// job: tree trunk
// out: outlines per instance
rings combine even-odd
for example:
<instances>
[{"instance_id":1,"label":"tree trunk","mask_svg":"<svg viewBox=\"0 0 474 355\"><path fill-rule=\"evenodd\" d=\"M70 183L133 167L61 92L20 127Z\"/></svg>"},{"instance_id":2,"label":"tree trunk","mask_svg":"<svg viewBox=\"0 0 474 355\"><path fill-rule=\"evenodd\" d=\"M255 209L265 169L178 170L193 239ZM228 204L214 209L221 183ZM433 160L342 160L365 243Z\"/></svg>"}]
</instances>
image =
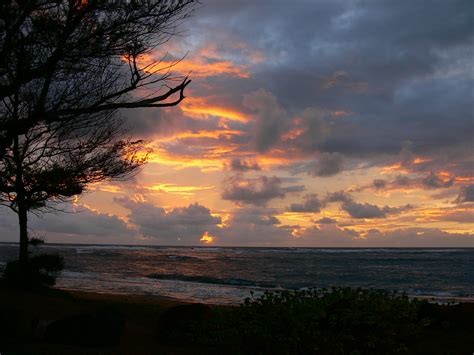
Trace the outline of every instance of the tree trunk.
<instances>
[{"instance_id":1,"label":"tree trunk","mask_svg":"<svg viewBox=\"0 0 474 355\"><path fill-rule=\"evenodd\" d=\"M18 206L18 212L20 231L20 242L19 261L22 268L26 267L28 260L28 241L27 218L27 211L26 207L24 203L19 201Z\"/></svg>"},{"instance_id":2,"label":"tree trunk","mask_svg":"<svg viewBox=\"0 0 474 355\"><path fill-rule=\"evenodd\" d=\"M19 258L20 268L22 272L27 271L28 255L28 242L27 217L28 210L26 201L25 188L23 178L23 159L20 150L19 138L17 134L14 137L14 147L13 145L14 160L16 167L15 185L16 191L16 204L20 230L20 245ZM15 105L15 117L17 120L17 105ZM16 98L15 102L17 102L17 96Z\"/></svg>"}]
</instances>

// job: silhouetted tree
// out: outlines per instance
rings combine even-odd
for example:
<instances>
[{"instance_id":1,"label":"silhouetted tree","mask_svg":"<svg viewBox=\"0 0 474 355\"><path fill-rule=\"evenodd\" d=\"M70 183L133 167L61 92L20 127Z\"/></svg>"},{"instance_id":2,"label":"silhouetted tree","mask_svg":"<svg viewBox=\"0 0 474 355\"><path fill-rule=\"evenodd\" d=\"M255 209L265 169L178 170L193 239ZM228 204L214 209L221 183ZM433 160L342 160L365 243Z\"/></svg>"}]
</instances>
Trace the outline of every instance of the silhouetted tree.
<instances>
[{"instance_id":1,"label":"silhouetted tree","mask_svg":"<svg viewBox=\"0 0 474 355\"><path fill-rule=\"evenodd\" d=\"M177 27L191 12L197 0L150 0L146 1L104 0L5 0L0 3L0 201L18 214L20 229L20 264L28 261L27 215L29 211L39 211L50 206L50 202L62 201L83 192L88 184L114 178L122 178L132 173L145 161L146 156L138 154L142 142L127 139L116 110L143 107L163 107L176 105L183 100L185 87L191 82L185 77L171 76L170 68L176 61L164 59L158 62L149 59L152 51L166 43L177 31Z\"/></svg>"}]
</instances>

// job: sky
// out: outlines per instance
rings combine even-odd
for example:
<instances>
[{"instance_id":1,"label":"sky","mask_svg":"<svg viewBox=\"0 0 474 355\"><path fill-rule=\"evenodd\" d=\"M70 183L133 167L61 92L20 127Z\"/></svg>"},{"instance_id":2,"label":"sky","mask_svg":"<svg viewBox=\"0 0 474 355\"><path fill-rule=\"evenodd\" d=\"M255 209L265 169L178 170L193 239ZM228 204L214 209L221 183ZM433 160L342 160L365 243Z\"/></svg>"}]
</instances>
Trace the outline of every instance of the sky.
<instances>
[{"instance_id":1,"label":"sky","mask_svg":"<svg viewBox=\"0 0 474 355\"><path fill-rule=\"evenodd\" d=\"M95 184L66 208L67 212L30 216L30 236L43 237L49 242L133 244L316 247L474 247L474 109L473 102L474 6L471 0L415 0L407 1L297 0L291 1L203 0L201 5L181 26L182 34L142 61L165 59L164 63L183 58L172 70L178 75L188 75L192 80L186 91L187 98L177 107L161 109L141 109L122 112L134 137L145 139L151 152L148 163L130 180ZM0 213L0 241L16 241L18 233L16 215L4 209Z\"/></svg>"}]
</instances>

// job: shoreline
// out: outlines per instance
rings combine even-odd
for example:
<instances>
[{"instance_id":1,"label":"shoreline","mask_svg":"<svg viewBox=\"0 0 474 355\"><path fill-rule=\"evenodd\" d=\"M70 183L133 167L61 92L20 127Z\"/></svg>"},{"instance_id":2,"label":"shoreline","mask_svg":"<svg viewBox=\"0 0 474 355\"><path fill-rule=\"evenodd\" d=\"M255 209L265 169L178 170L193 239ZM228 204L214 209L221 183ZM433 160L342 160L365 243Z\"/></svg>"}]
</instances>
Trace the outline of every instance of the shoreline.
<instances>
[{"instance_id":1,"label":"shoreline","mask_svg":"<svg viewBox=\"0 0 474 355\"><path fill-rule=\"evenodd\" d=\"M125 298L135 299L138 301L143 301L148 302L155 300L158 302L162 301L175 302L186 304L195 303L203 303L212 306L237 306L245 301L243 299L234 303L220 303L216 302L212 303L204 302L198 299L184 299L156 294L138 294L122 292L123 293L116 293L95 291L65 288L55 288L55 289L80 295L82 294L87 295L95 295L99 297L102 295L106 298L118 298L116 299ZM453 304L474 304L474 297L445 296L423 295L417 295L398 293L400 295L405 295L410 299L426 300L431 303L444 305ZM264 291L276 292L281 291L292 291L294 290L274 289L263 290Z\"/></svg>"}]
</instances>

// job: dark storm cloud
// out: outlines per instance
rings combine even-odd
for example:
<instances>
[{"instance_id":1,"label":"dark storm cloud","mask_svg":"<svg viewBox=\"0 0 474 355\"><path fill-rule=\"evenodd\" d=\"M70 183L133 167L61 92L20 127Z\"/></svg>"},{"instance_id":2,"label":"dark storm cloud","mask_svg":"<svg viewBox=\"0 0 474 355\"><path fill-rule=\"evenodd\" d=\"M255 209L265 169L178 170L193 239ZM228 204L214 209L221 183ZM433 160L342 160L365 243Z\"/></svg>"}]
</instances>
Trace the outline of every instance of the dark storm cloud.
<instances>
[{"instance_id":1,"label":"dark storm cloud","mask_svg":"<svg viewBox=\"0 0 474 355\"><path fill-rule=\"evenodd\" d=\"M373 182L373 186L377 189L384 189L387 184L386 180L380 179L374 179Z\"/></svg>"},{"instance_id":2,"label":"dark storm cloud","mask_svg":"<svg viewBox=\"0 0 474 355\"><path fill-rule=\"evenodd\" d=\"M408 210L412 208L412 206L408 205L401 207L388 207L390 206L379 207L379 206L366 203L346 202L341 205L342 210L346 211L352 218L359 219L384 218L386 218L387 214L396 214Z\"/></svg>"},{"instance_id":3,"label":"dark storm cloud","mask_svg":"<svg viewBox=\"0 0 474 355\"><path fill-rule=\"evenodd\" d=\"M253 112L254 122L253 130L255 149L260 152L266 151L277 143L284 132L286 132L289 126L288 115L279 104L273 94L270 93L262 89L256 91L245 96L243 103L245 107Z\"/></svg>"},{"instance_id":4,"label":"dark storm cloud","mask_svg":"<svg viewBox=\"0 0 474 355\"><path fill-rule=\"evenodd\" d=\"M311 171L311 175L315 176L326 177L334 176L335 175L342 171L343 165L343 156L338 153L322 153L319 158L318 162L315 165L314 170Z\"/></svg>"},{"instance_id":5,"label":"dark storm cloud","mask_svg":"<svg viewBox=\"0 0 474 355\"><path fill-rule=\"evenodd\" d=\"M269 201L276 198L284 198L288 192L299 192L304 190L304 186L299 185L295 185L284 187L282 185L282 180L275 176L272 177L262 176L256 179L248 179L238 175L237 175L227 180L221 197L225 200L230 200L239 204L249 204L259 206L263 206Z\"/></svg>"},{"instance_id":6,"label":"dark storm cloud","mask_svg":"<svg viewBox=\"0 0 474 355\"><path fill-rule=\"evenodd\" d=\"M304 197L304 202L302 203L294 203L289 206L288 210L291 212L295 212L302 213L306 212L311 213L320 212L322 207L323 207L323 204L316 194L309 194L305 196Z\"/></svg>"},{"instance_id":7,"label":"dark storm cloud","mask_svg":"<svg viewBox=\"0 0 474 355\"><path fill-rule=\"evenodd\" d=\"M455 152L464 151L458 146L470 141L472 134L472 81L471 68L473 25L472 1L466 0L443 1L439 0L399 2L391 1L295 1L290 5L285 1L206 1L202 10L192 20L189 28L202 29L195 37L205 41L223 41L228 37L227 48L240 41L264 53L265 60L250 67L251 79L231 82L212 78L205 79L220 90L232 93L234 98L243 98L245 92L254 92L253 99L248 99L246 109L253 112L256 121L254 137L255 149L265 151L279 144L283 148L294 148L307 153L322 152L371 158L383 154L395 155L402 149L405 141L411 141L413 153L437 154L448 147ZM303 128L303 133L289 144L282 145L281 136L292 128L294 116L302 119L297 128ZM312 115L303 113L305 108L316 108L326 114ZM329 113L343 111L348 114L331 118ZM432 163L441 168L442 162L435 159ZM240 59L236 50L232 58ZM323 172L338 170L336 166ZM205 38L203 33L209 33L210 38Z\"/></svg>"},{"instance_id":8,"label":"dark storm cloud","mask_svg":"<svg viewBox=\"0 0 474 355\"><path fill-rule=\"evenodd\" d=\"M348 203L352 202L352 197L347 192L343 191L338 191L336 192L328 193L324 201L325 204L330 203L337 202Z\"/></svg>"},{"instance_id":9,"label":"dark storm cloud","mask_svg":"<svg viewBox=\"0 0 474 355\"><path fill-rule=\"evenodd\" d=\"M383 208L378 207L378 206L366 203L364 204L352 202L347 202L342 205L342 209L349 213L352 218L360 219L367 218L386 218L386 213Z\"/></svg>"},{"instance_id":10,"label":"dark storm cloud","mask_svg":"<svg viewBox=\"0 0 474 355\"><path fill-rule=\"evenodd\" d=\"M258 171L262 169L261 168L256 162L251 162L239 159L240 158L234 158L233 160L232 158L230 165L230 169L233 171L240 172L244 172L254 170Z\"/></svg>"},{"instance_id":11,"label":"dark storm cloud","mask_svg":"<svg viewBox=\"0 0 474 355\"><path fill-rule=\"evenodd\" d=\"M466 185L462 186L459 192L459 194L456 200L457 203L474 202L474 184L470 185Z\"/></svg>"},{"instance_id":12,"label":"dark storm cloud","mask_svg":"<svg viewBox=\"0 0 474 355\"><path fill-rule=\"evenodd\" d=\"M263 208L249 207L251 208L242 208L235 211L232 217L232 222L237 228L239 224L240 225L249 225L253 226L257 225L264 226L270 226L279 225L281 222L273 215L277 212L271 209Z\"/></svg>"},{"instance_id":13,"label":"dark storm cloud","mask_svg":"<svg viewBox=\"0 0 474 355\"><path fill-rule=\"evenodd\" d=\"M433 173L431 173L426 177L422 180L422 184L427 187L430 188L442 188L451 187L456 179L453 178L446 180L441 179L440 177Z\"/></svg>"},{"instance_id":14,"label":"dark storm cloud","mask_svg":"<svg viewBox=\"0 0 474 355\"><path fill-rule=\"evenodd\" d=\"M453 187L456 179L453 177L444 179L440 176L432 172L423 177L411 177L407 175L398 175L392 180L378 179L374 179L371 184L357 188L355 191L372 190L382 190L387 191L408 188L416 188L429 190L440 189L447 189ZM438 194L432 196L444 196ZM451 192L445 196L453 194Z\"/></svg>"},{"instance_id":15,"label":"dark storm cloud","mask_svg":"<svg viewBox=\"0 0 474 355\"><path fill-rule=\"evenodd\" d=\"M127 198L117 198L115 199L121 206L130 210L129 218L130 222L137 226L140 234L146 237L156 238L161 242L168 244L198 244L199 240L206 231L212 233L221 222L221 218L213 216L208 208L197 203L191 204L186 207L178 207L168 212L164 209L145 202L139 202L131 200Z\"/></svg>"},{"instance_id":16,"label":"dark storm cloud","mask_svg":"<svg viewBox=\"0 0 474 355\"><path fill-rule=\"evenodd\" d=\"M320 219L315 221L316 223L321 224L336 224L338 220L327 217L324 217Z\"/></svg>"}]
</instances>

